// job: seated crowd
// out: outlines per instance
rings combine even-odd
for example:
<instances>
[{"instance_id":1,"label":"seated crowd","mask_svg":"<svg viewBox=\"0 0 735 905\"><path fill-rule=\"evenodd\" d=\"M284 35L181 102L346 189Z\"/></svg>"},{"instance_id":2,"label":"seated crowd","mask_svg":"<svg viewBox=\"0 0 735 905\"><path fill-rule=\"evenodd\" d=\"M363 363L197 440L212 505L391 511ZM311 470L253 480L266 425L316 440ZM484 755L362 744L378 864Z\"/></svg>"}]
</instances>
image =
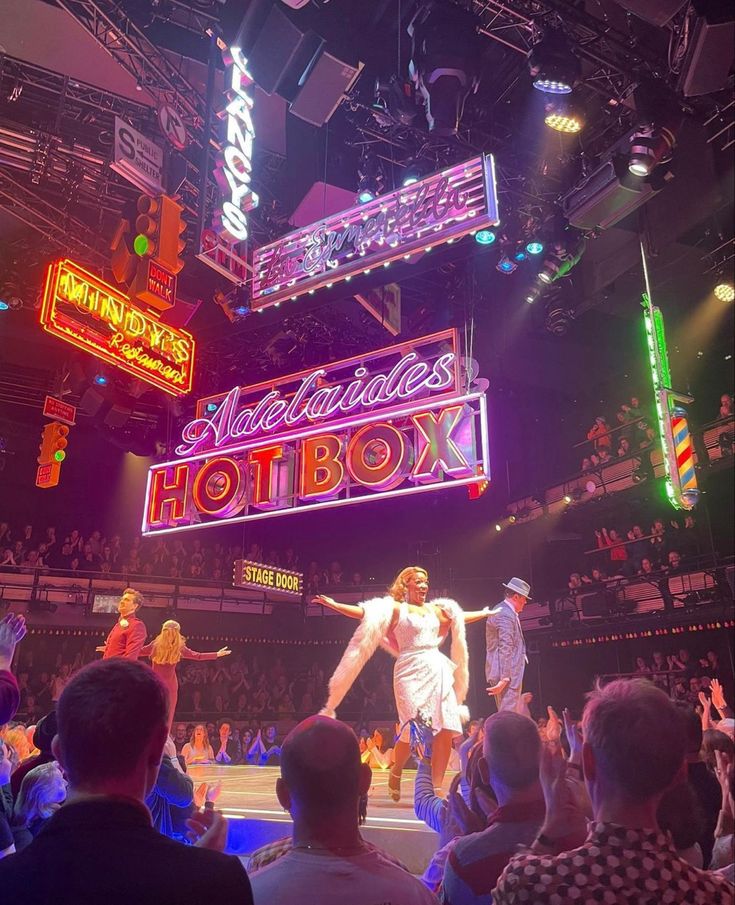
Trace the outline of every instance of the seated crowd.
<instances>
[{"instance_id":1,"label":"seated crowd","mask_svg":"<svg viewBox=\"0 0 735 905\"><path fill-rule=\"evenodd\" d=\"M118 534L107 536L97 528L86 535L78 528L59 530L53 525L39 530L30 524L12 529L8 521L0 521L0 570L26 573L62 570L78 576L103 575L137 576L201 580L231 583L234 560L240 558L303 573L305 590L308 594L316 594L331 588L361 587L365 581L360 571L345 571L339 561L332 561L327 568L315 561L302 562L298 553L291 547L283 551L253 543L244 550L241 546L214 542L206 546L198 538L189 543L179 539L171 541L161 538L123 538Z\"/></svg>"},{"instance_id":2,"label":"seated crowd","mask_svg":"<svg viewBox=\"0 0 735 905\"><path fill-rule=\"evenodd\" d=\"M611 579L672 575L685 572L688 563L693 562L700 553L701 547L696 519L692 514L686 514L681 521L670 519L667 524L664 519L656 518L646 533L638 522L622 530L604 527L595 530L595 545L597 552L592 553L590 567L569 574L568 589L574 594L583 588L600 584Z\"/></svg>"},{"instance_id":3,"label":"seated crowd","mask_svg":"<svg viewBox=\"0 0 735 905\"><path fill-rule=\"evenodd\" d=\"M581 472L595 472L616 460L650 450L655 444L658 436L654 412L642 406L638 396L633 396L628 403L623 403L616 412L614 420L609 420L603 415L598 415L587 433L587 439L591 445L590 451L585 454L580 467ZM729 394L721 394L718 419L727 419L733 417L733 397Z\"/></svg>"},{"instance_id":4,"label":"seated crowd","mask_svg":"<svg viewBox=\"0 0 735 905\"><path fill-rule=\"evenodd\" d=\"M167 734L167 690L152 670L140 662L114 657L82 667L65 686L53 711L38 723L32 736L16 732L13 743L24 750L22 762L14 764L7 740L0 745L0 885L4 899L47 905L85 905L98 902L185 905L205 898L246 905L374 905L377 901L410 905L474 905L569 902L734 904L733 811L735 772L731 724L716 718L704 733L700 717L688 702L675 703L645 677L614 681L591 691L579 723L565 709L562 720L551 706L542 726L520 713L505 711L473 725L459 747L459 770L445 796L436 793L431 779L431 728L419 726L413 737L418 767L414 795L415 814L437 833L437 851L420 880L391 853L364 839L360 829L370 807L373 765L352 729L340 720L311 715L294 727L281 742L274 794L293 822L291 834L254 851L246 862L228 853L228 821L215 809L220 787L195 784L187 772L190 750L213 747L204 732L196 729L181 764L176 741ZM24 619L10 614L0 621L0 724L11 725L19 695L9 666L25 632ZM267 752L268 732L256 748ZM228 749L223 730L219 750Z\"/></svg>"}]
</instances>

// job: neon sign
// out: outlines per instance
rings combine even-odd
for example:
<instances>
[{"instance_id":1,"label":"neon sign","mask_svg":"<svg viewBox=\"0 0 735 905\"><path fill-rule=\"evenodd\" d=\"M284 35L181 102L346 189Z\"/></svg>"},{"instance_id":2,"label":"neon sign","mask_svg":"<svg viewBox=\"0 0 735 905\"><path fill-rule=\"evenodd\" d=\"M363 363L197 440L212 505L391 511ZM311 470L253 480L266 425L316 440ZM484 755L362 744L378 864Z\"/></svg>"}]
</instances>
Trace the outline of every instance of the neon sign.
<instances>
[{"instance_id":1,"label":"neon sign","mask_svg":"<svg viewBox=\"0 0 735 905\"><path fill-rule=\"evenodd\" d=\"M162 323L153 315L138 308L118 290L69 260L62 260L50 265L46 275L40 321L47 332L174 396L182 395L191 391L195 346L194 339L187 331Z\"/></svg>"},{"instance_id":2,"label":"neon sign","mask_svg":"<svg viewBox=\"0 0 735 905\"><path fill-rule=\"evenodd\" d=\"M255 133L252 115L254 100L251 90L254 80L247 70L247 62L240 49L233 47L223 53L229 85L227 95L229 102L220 116L226 119L226 141L217 162L215 176L225 197L218 218L222 229L236 242L242 241L248 238L247 212L258 206L259 198L251 187L253 150Z\"/></svg>"},{"instance_id":3,"label":"neon sign","mask_svg":"<svg viewBox=\"0 0 735 905\"><path fill-rule=\"evenodd\" d=\"M239 522L441 488L479 483L489 479L486 399L483 392L462 391L455 330L450 330L410 342L254 387L236 388L226 394L199 400L197 418L184 427L178 460L154 465L149 471L142 529L147 534L185 530L227 522Z\"/></svg>"},{"instance_id":4,"label":"neon sign","mask_svg":"<svg viewBox=\"0 0 735 905\"><path fill-rule=\"evenodd\" d=\"M405 259L499 222L494 163L492 155L483 155L421 180L413 184L290 233L278 240L254 251L251 307L256 310L326 287L381 266Z\"/></svg>"},{"instance_id":5,"label":"neon sign","mask_svg":"<svg viewBox=\"0 0 735 905\"><path fill-rule=\"evenodd\" d=\"M671 377L663 317L660 309L652 304L648 293L643 293L644 321L659 430L665 467L665 483L667 495L672 505L678 509L691 510L697 505L700 495L695 468L693 446L688 424L687 413L682 404L693 402L692 397L674 392L671 388Z\"/></svg>"},{"instance_id":6,"label":"neon sign","mask_svg":"<svg viewBox=\"0 0 735 905\"><path fill-rule=\"evenodd\" d=\"M297 597L302 596L303 586L303 573L293 571L270 565L239 559L234 561L233 578L233 585L238 587L277 592Z\"/></svg>"}]
</instances>

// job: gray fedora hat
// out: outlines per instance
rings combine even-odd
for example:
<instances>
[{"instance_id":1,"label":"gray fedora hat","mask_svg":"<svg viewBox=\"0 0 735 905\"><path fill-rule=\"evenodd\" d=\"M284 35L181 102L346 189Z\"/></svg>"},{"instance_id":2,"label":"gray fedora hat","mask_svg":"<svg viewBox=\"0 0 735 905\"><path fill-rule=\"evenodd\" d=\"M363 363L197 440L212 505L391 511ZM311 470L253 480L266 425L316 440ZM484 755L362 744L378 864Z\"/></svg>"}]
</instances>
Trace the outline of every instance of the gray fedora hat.
<instances>
[{"instance_id":1,"label":"gray fedora hat","mask_svg":"<svg viewBox=\"0 0 735 905\"><path fill-rule=\"evenodd\" d=\"M530 596L530 585L525 581L516 577L512 577L507 583L503 584L503 587L528 599L532 599Z\"/></svg>"}]
</instances>

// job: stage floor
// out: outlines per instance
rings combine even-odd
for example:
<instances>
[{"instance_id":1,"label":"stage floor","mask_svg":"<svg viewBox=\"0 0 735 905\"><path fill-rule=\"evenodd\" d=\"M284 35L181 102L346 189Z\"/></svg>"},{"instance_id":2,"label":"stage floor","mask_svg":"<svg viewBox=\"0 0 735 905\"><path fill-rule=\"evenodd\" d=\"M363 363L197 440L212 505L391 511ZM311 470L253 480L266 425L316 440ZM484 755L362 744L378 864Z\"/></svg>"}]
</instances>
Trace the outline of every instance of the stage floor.
<instances>
[{"instance_id":1,"label":"stage floor","mask_svg":"<svg viewBox=\"0 0 735 905\"><path fill-rule=\"evenodd\" d=\"M245 856L264 844L290 834L291 822L289 814L283 811L276 798L275 785L279 772L279 767L227 766L192 766L189 771L194 783L222 781L222 792L215 806L231 821L227 847L230 852ZM364 837L373 843L387 849L403 861L412 873L419 874L423 872L437 847L438 836L414 816L413 799L415 770L404 770L401 802L391 802L387 792L388 772L373 772L373 782L369 798L367 822L362 829ZM448 775L445 785L451 780Z\"/></svg>"}]
</instances>

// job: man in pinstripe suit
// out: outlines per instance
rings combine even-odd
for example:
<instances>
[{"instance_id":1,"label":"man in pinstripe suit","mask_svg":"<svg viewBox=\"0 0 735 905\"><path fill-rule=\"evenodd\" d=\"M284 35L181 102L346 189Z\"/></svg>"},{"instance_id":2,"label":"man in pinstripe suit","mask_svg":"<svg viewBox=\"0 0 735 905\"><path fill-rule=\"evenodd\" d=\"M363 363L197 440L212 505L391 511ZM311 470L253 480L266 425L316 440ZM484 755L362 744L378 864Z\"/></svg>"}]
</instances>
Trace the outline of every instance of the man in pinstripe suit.
<instances>
[{"instance_id":1,"label":"man in pinstripe suit","mask_svg":"<svg viewBox=\"0 0 735 905\"><path fill-rule=\"evenodd\" d=\"M506 589L505 599L490 612L486 624L486 677L488 684L487 693L495 699L498 710L522 710L521 701L523 675L527 660L525 643L519 616L529 598L530 585L524 580L515 577L502 586Z\"/></svg>"}]
</instances>

